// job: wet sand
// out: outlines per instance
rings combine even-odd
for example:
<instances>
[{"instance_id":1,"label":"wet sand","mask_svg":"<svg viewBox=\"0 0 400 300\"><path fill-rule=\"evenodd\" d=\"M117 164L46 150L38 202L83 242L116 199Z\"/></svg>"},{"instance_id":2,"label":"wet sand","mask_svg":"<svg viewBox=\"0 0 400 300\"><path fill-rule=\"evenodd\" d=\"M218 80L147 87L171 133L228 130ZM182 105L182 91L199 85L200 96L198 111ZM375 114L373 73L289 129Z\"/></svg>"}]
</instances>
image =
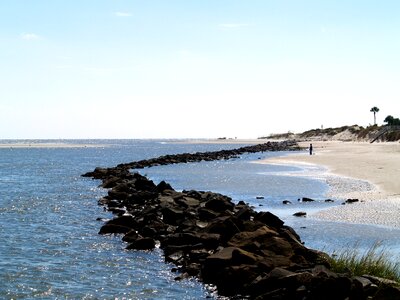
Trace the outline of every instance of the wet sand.
<instances>
[{"instance_id":1,"label":"wet sand","mask_svg":"<svg viewBox=\"0 0 400 300\"><path fill-rule=\"evenodd\" d=\"M392 227L400 227L400 143L383 143L371 144L367 142L339 142L335 141L319 142L313 141L314 155L309 155L308 149L302 152L265 160L260 163L267 163L302 166L307 165L317 165L325 167L325 171L312 175L326 181L331 186L327 197L334 197L342 199L357 198L360 202L349 205L344 205L321 211L312 216L327 220L380 225ZM308 148L309 143L302 142L300 146Z\"/></svg>"}]
</instances>

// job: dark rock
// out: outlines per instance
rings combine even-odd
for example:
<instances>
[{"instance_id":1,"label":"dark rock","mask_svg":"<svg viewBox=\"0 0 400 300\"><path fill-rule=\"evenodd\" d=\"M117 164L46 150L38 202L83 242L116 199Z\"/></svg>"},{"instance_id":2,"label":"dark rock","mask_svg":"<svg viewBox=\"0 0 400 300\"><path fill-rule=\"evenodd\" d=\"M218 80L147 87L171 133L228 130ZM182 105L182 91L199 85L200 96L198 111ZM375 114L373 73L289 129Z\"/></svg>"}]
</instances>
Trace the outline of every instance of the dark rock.
<instances>
[{"instance_id":1,"label":"dark rock","mask_svg":"<svg viewBox=\"0 0 400 300\"><path fill-rule=\"evenodd\" d=\"M141 191L135 190L130 193L126 199L126 200L125 204L130 204L128 205L137 204L143 205L150 200L156 199L158 196L158 194L154 192L150 191Z\"/></svg>"},{"instance_id":2,"label":"dark rock","mask_svg":"<svg viewBox=\"0 0 400 300\"><path fill-rule=\"evenodd\" d=\"M130 195L130 194L124 191L109 190L108 193L108 197L111 199L119 200L123 200L127 199Z\"/></svg>"},{"instance_id":3,"label":"dark rock","mask_svg":"<svg viewBox=\"0 0 400 300\"><path fill-rule=\"evenodd\" d=\"M116 225L128 227L128 228L133 229L137 224L137 223L132 216L121 216L116 218L115 218L107 222L106 225Z\"/></svg>"},{"instance_id":4,"label":"dark rock","mask_svg":"<svg viewBox=\"0 0 400 300\"><path fill-rule=\"evenodd\" d=\"M287 240L293 245L301 245L302 247L302 242L300 236L296 233L294 229L288 226L283 226L283 227L279 229L279 235Z\"/></svg>"},{"instance_id":5,"label":"dark rock","mask_svg":"<svg viewBox=\"0 0 400 300\"><path fill-rule=\"evenodd\" d=\"M259 256L246 251L236 247L227 247L207 257L204 261L203 267L201 271L202 279L206 282L215 282L219 288L225 289L224 288L229 282L228 277L229 279L229 271L231 271L233 266L252 265L258 260L261 259ZM256 269L259 267L255 266L251 269ZM225 294L230 294L227 290ZM256 276L253 273L252 276Z\"/></svg>"},{"instance_id":6,"label":"dark rock","mask_svg":"<svg viewBox=\"0 0 400 300\"><path fill-rule=\"evenodd\" d=\"M288 276L295 275L296 273L290 271L283 268L278 268L278 267L271 270L268 274L263 276L259 276L248 285L246 289L247 293L253 298L258 299L290 299L285 296L287 292L284 290L283 284L280 280ZM279 298L273 298L277 296ZM272 294L274 296L271 298Z\"/></svg>"},{"instance_id":7,"label":"dark rock","mask_svg":"<svg viewBox=\"0 0 400 300\"><path fill-rule=\"evenodd\" d=\"M192 233L173 233L175 234L170 234L163 240L161 244L161 248L163 248L165 244L166 245L172 246L170 245L177 246L186 245L202 243L200 242L202 241L200 237Z\"/></svg>"},{"instance_id":8,"label":"dark rock","mask_svg":"<svg viewBox=\"0 0 400 300\"><path fill-rule=\"evenodd\" d=\"M140 231L141 235L145 237L153 237L157 235L157 229L154 228L149 226L144 226Z\"/></svg>"},{"instance_id":9,"label":"dark rock","mask_svg":"<svg viewBox=\"0 0 400 300\"><path fill-rule=\"evenodd\" d=\"M359 276L355 276L354 278L353 276L353 283L360 287L361 290L367 287L372 285L372 282L368 279L364 277Z\"/></svg>"},{"instance_id":10,"label":"dark rock","mask_svg":"<svg viewBox=\"0 0 400 300\"><path fill-rule=\"evenodd\" d=\"M276 216L269 212L258 212L254 218L255 221L259 221L270 227L279 228L283 226L284 222Z\"/></svg>"},{"instance_id":11,"label":"dark rock","mask_svg":"<svg viewBox=\"0 0 400 300\"><path fill-rule=\"evenodd\" d=\"M204 263L204 266L203 277L207 278L207 270L211 273L217 269L222 269L228 266L232 261L232 254L235 249L238 249L235 247L225 247L227 248L223 248L219 251L207 257Z\"/></svg>"},{"instance_id":12,"label":"dark rock","mask_svg":"<svg viewBox=\"0 0 400 300\"><path fill-rule=\"evenodd\" d=\"M246 206L245 206L240 209L240 210L235 213L235 217L237 217L237 218L245 221L246 220L250 220L251 216L253 215L253 211L250 207Z\"/></svg>"},{"instance_id":13,"label":"dark rock","mask_svg":"<svg viewBox=\"0 0 400 300\"><path fill-rule=\"evenodd\" d=\"M185 216L184 211L176 208L168 207L164 207L161 211L163 217L163 221L168 224L175 225L177 225L181 223L185 218Z\"/></svg>"},{"instance_id":14,"label":"dark rock","mask_svg":"<svg viewBox=\"0 0 400 300\"><path fill-rule=\"evenodd\" d=\"M139 238L139 234L134 230L130 230L130 231L126 233L122 239L122 240L126 242L131 243L135 241Z\"/></svg>"},{"instance_id":15,"label":"dark rock","mask_svg":"<svg viewBox=\"0 0 400 300\"><path fill-rule=\"evenodd\" d=\"M248 232L246 231L237 233L229 240L228 245L230 246L237 247L241 247L244 249L249 246L253 245L256 241L257 242L262 244L271 238L274 237L278 236L277 232L271 229L267 226L264 226L252 232Z\"/></svg>"},{"instance_id":16,"label":"dark rock","mask_svg":"<svg viewBox=\"0 0 400 300\"><path fill-rule=\"evenodd\" d=\"M161 181L156 187L155 192L160 193L164 192L166 190L173 190L173 188L169 184L164 181Z\"/></svg>"},{"instance_id":17,"label":"dark rock","mask_svg":"<svg viewBox=\"0 0 400 300\"><path fill-rule=\"evenodd\" d=\"M208 226L205 228L206 232L220 234L221 238L220 242L226 242L235 234L242 231L243 227L243 221L233 216L221 216L223 217L218 217L210 221Z\"/></svg>"},{"instance_id":18,"label":"dark rock","mask_svg":"<svg viewBox=\"0 0 400 300\"><path fill-rule=\"evenodd\" d=\"M137 190L141 190L154 191L156 190L156 186L153 181L146 179L148 178L142 177L137 177L135 183L135 187Z\"/></svg>"},{"instance_id":19,"label":"dark rock","mask_svg":"<svg viewBox=\"0 0 400 300\"><path fill-rule=\"evenodd\" d=\"M226 197L214 197L206 202L205 204L205 208L218 212L222 212L226 210L228 210L232 211L234 206L234 204L232 203L230 198Z\"/></svg>"},{"instance_id":20,"label":"dark rock","mask_svg":"<svg viewBox=\"0 0 400 300\"><path fill-rule=\"evenodd\" d=\"M262 249L267 250L276 254L277 254L289 257L290 258L293 254L294 256L294 250L292 244L290 244L290 242L283 238L278 236L273 236L270 238L266 239L262 245ZM263 253L267 253L269 252L265 252Z\"/></svg>"},{"instance_id":21,"label":"dark rock","mask_svg":"<svg viewBox=\"0 0 400 300\"><path fill-rule=\"evenodd\" d=\"M280 279L288 276L295 275L296 273L283 268L278 267L276 268L275 268L269 273L268 278L271 279L271 278Z\"/></svg>"},{"instance_id":22,"label":"dark rock","mask_svg":"<svg viewBox=\"0 0 400 300\"><path fill-rule=\"evenodd\" d=\"M100 205L107 205L107 207L108 209L113 208L120 208L124 206L121 201L118 201L114 199L111 200L105 197L101 199L100 199L98 203Z\"/></svg>"},{"instance_id":23,"label":"dark rock","mask_svg":"<svg viewBox=\"0 0 400 300\"><path fill-rule=\"evenodd\" d=\"M263 272L269 272L275 268L278 267L290 267L294 264L293 263L290 257L284 256L285 255L275 254L273 251L263 250L261 252L263 259L257 263L259 267Z\"/></svg>"},{"instance_id":24,"label":"dark rock","mask_svg":"<svg viewBox=\"0 0 400 300\"><path fill-rule=\"evenodd\" d=\"M351 293L352 284L352 280L350 278L343 276L326 276L326 272L313 277L309 287L310 292L315 299L325 299L329 300L344 299Z\"/></svg>"},{"instance_id":25,"label":"dark rock","mask_svg":"<svg viewBox=\"0 0 400 300\"><path fill-rule=\"evenodd\" d=\"M106 188L112 188L119 184L121 182L121 178L120 178L116 176L112 176L109 178L105 179L101 185L101 187Z\"/></svg>"},{"instance_id":26,"label":"dark rock","mask_svg":"<svg viewBox=\"0 0 400 300\"><path fill-rule=\"evenodd\" d=\"M133 228L127 226L112 224L106 224L102 226L99 232L99 234L124 234L129 232Z\"/></svg>"},{"instance_id":27,"label":"dark rock","mask_svg":"<svg viewBox=\"0 0 400 300\"><path fill-rule=\"evenodd\" d=\"M215 283L217 286L219 293L228 296L232 296L243 293L244 289L243 287L251 283L257 276L258 271L258 267L254 265L242 264L240 265L230 266L226 267L223 271L223 276L218 277Z\"/></svg>"},{"instance_id":28,"label":"dark rock","mask_svg":"<svg viewBox=\"0 0 400 300\"><path fill-rule=\"evenodd\" d=\"M198 276L200 274L200 270L201 266L199 263L190 263L189 265L184 268L185 272L190 276Z\"/></svg>"},{"instance_id":29,"label":"dark rock","mask_svg":"<svg viewBox=\"0 0 400 300\"><path fill-rule=\"evenodd\" d=\"M400 287L398 286L381 286L377 291L377 292L373 298L373 299L380 300L396 300L400 299Z\"/></svg>"},{"instance_id":30,"label":"dark rock","mask_svg":"<svg viewBox=\"0 0 400 300\"><path fill-rule=\"evenodd\" d=\"M304 202L314 202L315 200L310 198L304 197L303 197L301 201Z\"/></svg>"},{"instance_id":31,"label":"dark rock","mask_svg":"<svg viewBox=\"0 0 400 300\"><path fill-rule=\"evenodd\" d=\"M155 243L154 239L146 237L144 238L139 238L134 241L130 244L128 245L126 249L131 250L151 250L155 248Z\"/></svg>"},{"instance_id":32,"label":"dark rock","mask_svg":"<svg viewBox=\"0 0 400 300\"><path fill-rule=\"evenodd\" d=\"M126 212L127 211L123 208L109 207L108 210L109 211L114 214L118 216L123 216Z\"/></svg>"},{"instance_id":33,"label":"dark rock","mask_svg":"<svg viewBox=\"0 0 400 300\"><path fill-rule=\"evenodd\" d=\"M399 283L393 280L383 278L370 275L364 275L361 277L363 277L369 280L373 283L379 286L387 285L388 286L394 286L399 285Z\"/></svg>"},{"instance_id":34,"label":"dark rock","mask_svg":"<svg viewBox=\"0 0 400 300\"><path fill-rule=\"evenodd\" d=\"M317 265L310 271L315 275L320 277L333 278L338 278L339 275L327 268L326 266L322 265Z\"/></svg>"},{"instance_id":35,"label":"dark rock","mask_svg":"<svg viewBox=\"0 0 400 300\"><path fill-rule=\"evenodd\" d=\"M359 202L359 199L347 199L344 203L346 204L350 204L354 203Z\"/></svg>"},{"instance_id":36,"label":"dark rock","mask_svg":"<svg viewBox=\"0 0 400 300\"><path fill-rule=\"evenodd\" d=\"M293 216L300 217L304 217L308 214L306 212L300 211L302 212L297 212L293 214Z\"/></svg>"},{"instance_id":37,"label":"dark rock","mask_svg":"<svg viewBox=\"0 0 400 300\"><path fill-rule=\"evenodd\" d=\"M189 208L198 207L200 203L200 201L194 198L190 197L185 197L175 200L175 201L178 205L185 208Z\"/></svg>"}]
</instances>

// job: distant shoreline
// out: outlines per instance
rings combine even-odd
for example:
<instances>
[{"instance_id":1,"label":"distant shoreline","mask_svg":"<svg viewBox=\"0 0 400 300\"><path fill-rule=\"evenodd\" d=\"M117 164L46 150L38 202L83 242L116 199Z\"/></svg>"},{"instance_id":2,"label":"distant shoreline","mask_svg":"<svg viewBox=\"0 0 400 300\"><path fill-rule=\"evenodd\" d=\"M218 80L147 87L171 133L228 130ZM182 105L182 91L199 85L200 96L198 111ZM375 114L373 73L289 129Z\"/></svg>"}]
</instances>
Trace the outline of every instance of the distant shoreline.
<instances>
[{"instance_id":1,"label":"distant shoreline","mask_svg":"<svg viewBox=\"0 0 400 300\"><path fill-rule=\"evenodd\" d=\"M28 148L91 148L104 147L108 147L108 145L102 144L90 144L68 143L62 142L56 143L58 142L45 143L41 142L29 141L24 140L24 142L17 143L19 142L5 143L0 141L0 149L8 149L15 148L19 149L24 148L30 149Z\"/></svg>"},{"instance_id":2,"label":"distant shoreline","mask_svg":"<svg viewBox=\"0 0 400 300\"><path fill-rule=\"evenodd\" d=\"M230 138L224 139L213 138L211 139L186 139L178 140L175 142L180 143L201 144L260 144L268 142L277 142L284 141L284 139L255 139L257 138L251 139L234 139Z\"/></svg>"}]
</instances>

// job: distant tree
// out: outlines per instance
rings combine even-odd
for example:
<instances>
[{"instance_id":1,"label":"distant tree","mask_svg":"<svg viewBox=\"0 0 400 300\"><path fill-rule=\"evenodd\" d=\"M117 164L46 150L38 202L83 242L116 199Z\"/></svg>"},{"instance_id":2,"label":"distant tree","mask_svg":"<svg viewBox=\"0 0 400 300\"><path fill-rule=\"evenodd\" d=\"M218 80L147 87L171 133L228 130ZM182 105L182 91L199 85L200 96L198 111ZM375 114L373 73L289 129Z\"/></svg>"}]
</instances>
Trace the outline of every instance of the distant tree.
<instances>
[{"instance_id":1,"label":"distant tree","mask_svg":"<svg viewBox=\"0 0 400 300\"><path fill-rule=\"evenodd\" d=\"M393 116L389 115L384 119L384 123L385 121L387 124L388 125L400 125L400 119L398 118L394 118Z\"/></svg>"},{"instance_id":2,"label":"distant tree","mask_svg":"<svg viewBox=\"0 0 400 300\"><path fill-rule=\"evenodd\" d=\"M370 112L373 112L374 116L374 125L376 125L376 113L379 112L379 108L375 106L371 108Z\"/></svg>"},{"instance_id":3,"label":"distant tree","mask_svg":"<svg viewBox=\"0 0 400 300\"><path fill-rule=\"evenodd\" d=\"M389 115L384 119L385 124L386 122L387 124L388 125L392 125L394 118L393 116Z\"/></svg>"}]
</instances>

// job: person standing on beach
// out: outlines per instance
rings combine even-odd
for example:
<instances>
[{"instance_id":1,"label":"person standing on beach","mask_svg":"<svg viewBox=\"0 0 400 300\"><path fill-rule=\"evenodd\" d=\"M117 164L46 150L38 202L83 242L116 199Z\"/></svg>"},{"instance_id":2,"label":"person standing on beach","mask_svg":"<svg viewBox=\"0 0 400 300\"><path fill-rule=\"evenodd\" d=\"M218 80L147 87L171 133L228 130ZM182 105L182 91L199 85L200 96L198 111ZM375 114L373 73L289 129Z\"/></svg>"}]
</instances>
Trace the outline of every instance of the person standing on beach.
<instances>
[{"instance_id":1,"label":"person standing on beach","mask_svg":"<svg viewBox=\"0 0 400 300\"><path fill-rule=\"evenodd\" d=\"M313 149L312 143L311 145L310 143L309 150L309 154L312 155Z\"/></svg>"}]
</instances>

